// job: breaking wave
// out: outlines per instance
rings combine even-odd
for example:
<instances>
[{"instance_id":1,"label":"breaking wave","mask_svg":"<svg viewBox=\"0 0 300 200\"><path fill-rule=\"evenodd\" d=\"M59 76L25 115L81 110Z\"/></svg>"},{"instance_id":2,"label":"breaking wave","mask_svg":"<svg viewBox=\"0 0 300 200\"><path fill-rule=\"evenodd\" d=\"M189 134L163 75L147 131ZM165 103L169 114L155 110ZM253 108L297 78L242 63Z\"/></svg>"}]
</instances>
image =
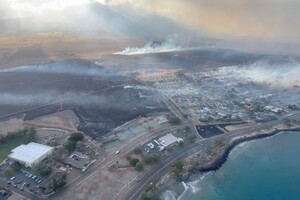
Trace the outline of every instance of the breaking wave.
<instances>
[{"instance_id":1,"label":"breaking wave","mask_svg":"<svg viewBox=\"0 0 300 200\"><path fill-rule=\"evenodd\" d=\"M177 199L177 195L176 192L170 190L166 190L162 195L163 196L161 196L163 200L176 200Z\"/></svg>"}]
</instances>

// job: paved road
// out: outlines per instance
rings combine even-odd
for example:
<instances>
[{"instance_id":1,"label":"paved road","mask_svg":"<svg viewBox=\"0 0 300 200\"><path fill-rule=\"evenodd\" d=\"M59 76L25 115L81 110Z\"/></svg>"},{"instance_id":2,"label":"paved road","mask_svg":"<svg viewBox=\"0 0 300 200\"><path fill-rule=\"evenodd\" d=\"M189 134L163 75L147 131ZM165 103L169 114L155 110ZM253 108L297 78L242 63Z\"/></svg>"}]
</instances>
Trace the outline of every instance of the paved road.
<instances>
[{"instance_id":1,"label":"paved road","mask_svg":"<svg viewBox=\"0 0 300 200\"><path fill-rule=\"evenodd\" d=\"M115 154L110 154L106 155L104 160L98 162L93 165L81 176L75 179L75 180L68 184L66 186L59 190L51 196L51 199L59 199L63 194L63 193L76 187L90 178L96 173L101 170L113 164L118 160L120 156L126 155L127 153L131 151L140 143L144 143L144 142L153 138L157 136L156 132L157 133L159 133L167 131L169 132L177 129L179 127L177 126L165 126L167 127L162 127L158 129L155 129L151 130L151 134L146 134L145 137L138 138L130 142L123 147L119 149L120 153L117 157Z\"/></svg>"},{"instance_id":2,"label":"paved road","mask_svg":"<svg viewBox=\"0 0 300 200\"><path fill-rule=\"evenodd\" d=\"M195 144L188 146L173 154L169 157L154 167L142 177L128 193L124 198L124 200L136 200L140 198L141 193L145 191L150 184L156 181L166 173L167 173L172 164L176 161L181 160L197 152L210 140L220 137L224 137L224 135L219 135L209 138L200 140ZM268 122L263 124L259 124L244 130L236 131L226 135L227 138L232 138L249 134L261 128L271 126L282 123L287 119L296 119L294 118L300 119L300 112L295 112L281 117L274 121Z\"/></svg>"}]
</instances>

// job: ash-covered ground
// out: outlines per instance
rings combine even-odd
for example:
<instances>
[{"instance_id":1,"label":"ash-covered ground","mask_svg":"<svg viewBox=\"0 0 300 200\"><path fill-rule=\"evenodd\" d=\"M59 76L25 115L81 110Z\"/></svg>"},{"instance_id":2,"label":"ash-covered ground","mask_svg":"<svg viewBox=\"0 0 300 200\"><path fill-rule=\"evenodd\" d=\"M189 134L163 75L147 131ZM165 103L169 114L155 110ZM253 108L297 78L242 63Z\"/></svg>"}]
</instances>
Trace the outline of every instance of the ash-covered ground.
<instances>
[{"instance_id":1,"label":"ash-covered ground","mask_svg":"<svg viewBox=\"0 0 300 200\"><path fill-rule=\"evenodd\" d=\"M283 62L290 58L283 56L277 56L257 54L252 54L230 50L208 48L193 50L150 54L134 55L112 55L102 56L88 60L77 59L27 66L23 66L7 69L0 71L0 119L3 120L14 117L22 117L26 120L30 120L62 110L73 110L80 120L79 130L97 137L105 134L116 127L139 116L147 116L170 112L154 91L158 89L147 84L147 81L141 81L140 76L162 76L163 73L168 73L170 69L184 73L197 75L198 72L205 71L226 66L239 66L248 64L260 60L266 59L272 62ZM144 87L139 87L142 83ZM173 84L172 88L176 89ZM183 98L191 98L189 96Z\"/></svg>"},{"instance_id":2,"label":"ash-covered ground","mask_svg":"<svg viewBox=\"0 0 300 200\"><path fill-rule=\"evenodd\" d=\"M83 60L70 60L62 62L20 67L4 70L0 72L0 118L5 119L10 117L23 116L25 120L30 120L45 115L66 109L70 109L74 111L81 121L79 129L96 137L106 133L113 128L120 125L141 115L146 116L168 111L153 92L145 91L126 87L128 84L135 85L135 81L124 75L123 72L105 69L89 61Z\"/></svg>"}]
</instances>

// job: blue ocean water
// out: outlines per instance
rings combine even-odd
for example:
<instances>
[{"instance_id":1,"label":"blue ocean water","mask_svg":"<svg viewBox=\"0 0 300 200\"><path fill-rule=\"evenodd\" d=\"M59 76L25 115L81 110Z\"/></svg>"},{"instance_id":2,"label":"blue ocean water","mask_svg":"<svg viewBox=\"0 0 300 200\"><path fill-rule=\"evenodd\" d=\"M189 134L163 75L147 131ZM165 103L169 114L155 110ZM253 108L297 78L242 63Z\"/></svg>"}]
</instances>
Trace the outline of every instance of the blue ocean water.
<instances>
[{"instance_id":1,"label":"blue ocean water","mask_svg":"<svg viewBox=\"0 0 300 200\"><path fill-rule=\"evenodd\" d=\"M232 151L227 162L216 172L211 172L207 174L200 180L189 184L190 186L179 199L182 200L300 200L300 132L283 132L270 138L248 142L238 146Z\"/></svg>"}]
</instances>

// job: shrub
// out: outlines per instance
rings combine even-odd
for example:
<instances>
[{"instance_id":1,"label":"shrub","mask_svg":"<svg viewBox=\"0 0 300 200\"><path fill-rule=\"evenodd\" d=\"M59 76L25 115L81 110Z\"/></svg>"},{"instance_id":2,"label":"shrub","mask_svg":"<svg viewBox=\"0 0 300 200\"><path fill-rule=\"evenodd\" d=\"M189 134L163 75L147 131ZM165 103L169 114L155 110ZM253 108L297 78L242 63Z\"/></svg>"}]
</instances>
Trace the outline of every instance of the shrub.
<instances>
[{"instance_id":1,"label":"shrub","mask_svg":"<svg viewBox=\"0 0 300 200\"><path fill-rule=\"evenodd\" d=\"M66 149L70 152L74 151L76 148L76 146L77 142L73 140L68 140L64 145Z\"/></svg>"},{"instance_id":2,"label":"shrub","mask_svg":"<svg viewBox=\"0 0 300 200\"><path fill-rule=\"evenodd\" d=\"M143 160L143 162L147 165L151 165L155 163L159 162L160 158L158 155L149 155L151 156L146 156Z\"/></svg>"},{"instance_id":3,"label":"shrub","mask_svg":"<svg viewBox=\"0 0 300 200\"><path fill-rule=\"evenodd\" d=\"M140 162L138 162L135 167L136 170L139 171L143 171L144 169L144 167L142 163Z\"/></svg>"},{"instance_id":4,"label":"shrub","mask_svg":"<svg viewBox=\"0 0 300 200\"><path fill-rule=\"evenodd\" d=\"M136 166L139 161L140 163L139 159L135 158L133 158L129 160L130 165L133 167L135 167Z\"/></svg>"},{"instance_id":5,"label":"shrub","mask_svg":"<svg viewBox=\"0 0 300 200\"><path fill-rule=\"evenodd\" d=\"M44 168L39 171L39 174L44 177L44 176L48 176L51 172L53 170L49 167L45 168Z\"/></svg>"},{"instance_id":6,"label":"shrub","mask_svg":"<svg viewBox=\"0 0 300 200\"><path fill-rule=\"evenodd\" d=\"M138 147L134 149L133 152L135 154L141 154L142 153L142 149Z\"/></svg>"},{"instance_id":7,"label":"shrub","mask_svg":"<svg viewBox=\"0 0 300 200\"><path fill-rule=\"evenodd\" d=\"M74 132L76 133L72 133L68 139L69 140L78 141L82 141L84 139L84 135L81 133L80 133Z\"/></svg>"}]
</instances>

